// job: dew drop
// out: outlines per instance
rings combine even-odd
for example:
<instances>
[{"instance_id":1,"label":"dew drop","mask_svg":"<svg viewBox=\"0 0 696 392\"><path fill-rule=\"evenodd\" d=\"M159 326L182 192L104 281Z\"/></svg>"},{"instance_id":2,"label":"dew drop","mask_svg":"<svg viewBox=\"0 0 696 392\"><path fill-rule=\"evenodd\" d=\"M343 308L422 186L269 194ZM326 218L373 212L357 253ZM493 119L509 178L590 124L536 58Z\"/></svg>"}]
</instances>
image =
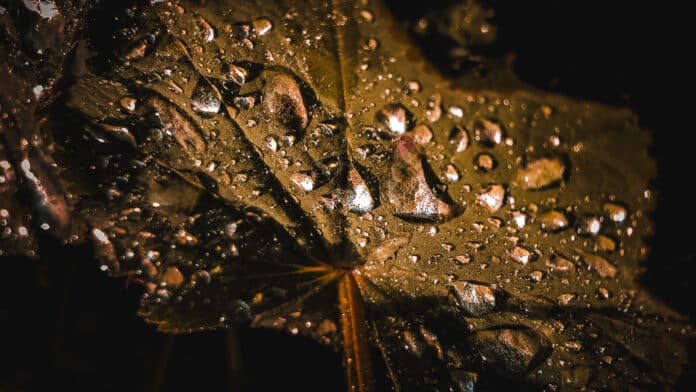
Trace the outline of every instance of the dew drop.
<instances>
[{"instance_id":1,"label":"dew drop","mask_svg":"<svg viewBox=\"0 0 696 392\"><path fill-rule=\"evenodd\" d=\"M484 119L480 119L482 120L477 121L474 127L476 140L485 145L490 146L501 143L503 138L503 133L502 129L498 123Z\"/></svg>"},{"instance_id":2,"label":"dew drop","mask_svg":"<svg viewBox=\"0 0 696 392\"><path fill-rule=\"evenodd\" d=\"M295 81L291 76L281 73L272 73L266 76L266 84L263 91L265 107L271 115L285 126L296 129L305 129L308 123L308 113L299 87Z\"/></svg>"},{"instance_id":3,"label":"dew drop","mask_svg":"<svg viewBox=\"0 0 696 392\"><path fill-rule=\"evenodd\" d=\"M603 204L603 210L606 216L612 221L618 223L623 222L626 218L628 214L626 208L620 205L615 203L610 203L608 202Z\"/></svg>"},{"instance_id":4,"label":"dew drop","mask_svg":"<svg viewBox=\"0 0 696 392\"><path fill-rule=\"evenodd\" d=\"M490 185L481 190L478 194L476 200L478 204L484 207L491 212L495 212L501 208L504 202L505 194L505 188L501 185L496 184L494 185Z\"/></svg>"},{"instance_id":5,"label":"dew drop","mask_svg":"<svg viewBox=\"0 0 696 392\"><path fill-rule=\"evenodd\" d=\"M248 76L248 72L245 68L238 66L234 64L226 64L223 68L222 72L225 77L229 80L240 86L244 85L246 81Z\"/></svg>"},{"instance_id":6,"label":"dew drop","mask_svg":"<svg viewBox=\"0 0 696 392\"><path fill-rule=\"evenodd\" d=\"M269 19L265 18L258 18L252 22L252 26L254 34L259 37L266 35L272 30L273 24Z\"/></svg>"},{"instance_id":7,"label":"dew drop","mask_svg":"<svg viewBox=\"0 0 696 392\"><path fill-rule=\"evenodd\" d=\"M563 212L556 210L551 210L541 214L538 218L540 225L542 230L546 232L557 232L562 230L568 227L568 220Z\"/></svg>"},{"instance_id":8,"label":"dew drop","mask_svg":"<svg viewBox=\"0 0 696 392\"><path fill-rule=\"evenodd\" d=\"M352 166L348 172L347 179L348 190L347 188L346 208L351 212L364 213L373 209L375 205L375 202L371 194L367 185L358 171Z\"/></svg>"},{"instance_id":9,"label":"dew drop","mask_svg":"<svg viewBox=\"0 0 696 392\"><path fill-rule=\"evenodd\" d=\"M565 170L565 165L561 159L557 158L542 158L528 162L526 165L519 168L513 181L513 184L526 190L536 190L541 189L559 184L563 178Z\"/></svg>"},{"instance_id":10,"label":"dew drop","mask_svg":"<svg viewBox=\"0 0 696 392\"><path fill-rule=\"evenodd\" d=\"M467 316L472 317L481 317L493 311L496 305L496 297L492 288L486 285L476 283L467 281L459 281L454 283L449 287L454 296L456 304L461 311Z\"/></svg>"},{"instance_id":11,"label":"dew drop","mask_svg":"<svg viewBox=\"0 0 696 392\"><path fill-rule=\"evenodd\" d=\"M310 176L306 174L302 173L296 173L290 176L291 181L302 190L305 192L309 192L313 190L315 185L314 179Z\"/></svg>"},{"instance_id":12,"label":"dew drop","mask_svg":"<svg viewBox=\"0 0 696 392\"><path fill-rule=\"evenodd\" d=\"M469 144L469 138L468 134L466 130L459 127L454 127L450 133L449 142L454 148L456 152L462 152L466 150Z\"/></svg>"},{"instance_id":13,"label":"dew drop","mask_svg":"<svg viewBox=\"0 0 696 392\"><path fill-rule=\"evenodd\" d=\"M191 107L194 112L203 115L212 115L219 112L221 105L221 98L219 92L211 86L208 81L201 77L198 82L191 97Z\"/></svg>"},{"instance_id":14,"label":"dew drop","mask_svg":"<svg viewBox=\"0 0 696 392\"><path fill-rule=\"evenodd\" d=\"M412 118L411 114L403 105L396 103L388 104L378 111L376 115L376 120L380 126L395 135L401 135L408 130Z\"/></svg>"},{"instance_id":15,"label":"dew drop","mask_svg":"<svg viewBox=\"0 0 696 392\"><path fill-rule=\"evenodd\" d=\"M451 164L447 164L444 170L444 176L447 181L451 183L452 183L456 182L460 180L460 175L458 170L455 165Z\"/></svg>"},{"instance_id":16,"label":"dew drop","mask_svg":"<svg viewBox=\"0 0 696 392\"><path fill-rule=\"evenodd\" d=\"M413 133L414 131L414 139L418 144L422 145L426 145L431 141L433 137L433 133L431 129L428 125L424 124L420 124L414 128Z\"/></svg>"},{"instance_id":17,"label":"dew drop","mask_svg":"<svg viewBox=\"0 0 696 392\"><path fill-rule=\"evenodd\" d=\"M495 159L491 154L485 153L480 153L475 156L474 161L474 166L478 171L485 172L489 172L495 169L497 165L497 161Z\"/></svg>"}]
</instances>

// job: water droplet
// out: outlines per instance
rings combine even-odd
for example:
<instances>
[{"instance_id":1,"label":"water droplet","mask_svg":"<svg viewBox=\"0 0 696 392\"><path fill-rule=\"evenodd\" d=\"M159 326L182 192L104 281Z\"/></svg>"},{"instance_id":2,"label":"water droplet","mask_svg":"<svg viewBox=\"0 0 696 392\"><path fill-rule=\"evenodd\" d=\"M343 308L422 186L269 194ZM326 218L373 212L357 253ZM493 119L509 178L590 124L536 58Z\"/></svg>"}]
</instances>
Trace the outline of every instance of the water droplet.
<instances>
[{"instance_id":1,"label":"water droplet","mask_svg":"<svg viewBox=\"0 0 696 392\"><path fill-rule=\"evenodd\" d=\"M619 223L624 221L628 214L626 208L618 204L608 202L603 204L603 210L606 215L611 221Z\"/></svg>"},{"instance_id":2,"label":"water droplet","mask_svg":"<svg viewBox=\"0 0 696 392\"><path fill-rule=\"evenodd\" d=\"M197 17L197 23L199 28L199 32L204 43L212 42L215 38L216 34L215 35L215 30L212 26L207 20L202 17Z\"/></svg>"},{"instance_id":3,"label":"water droplet","mask_svg":"<svg viewBox=\"0 0 696 392\"><path fill-rule=\"evenodd\" d=\"M377 49L379 46L379 42L377 39L373 38L369 38L365 43L363 49L369 52L369 51L373 51Z\"/></svg>"},{"instance_id":4,"label":"water droplet","mask_svg":"<svg viewBox=\"0 0 696 392\"><path fill-rule=\"evenodd\" d=\"M269 72L265 77L267 82L263 90L264 99L264 103L269 113L285 126L296 129L305 129L308 123L308 115L299 86L292 77L283 73Z\"/></svg>"},{"instance_id":5,"label":"water droplet","mask_svg":"<svg viewBox=\"0 0 696 392\"><path fill-rule=\"evenodd\" d=\"M266 136L265 141L266 147L272 151L276 152L278 149L278 143L276 139L273 135L270 135Z\"/></svg>"},{"instance_id":6,"label":"water droplet","mask_svg":"<svg viewBox=\"0 0 696 392\"><path fill-rule=\"evenodd\" d=\"M595 238L595 242L594 246L595 250L609 252L614 252L616 249L616 242L611 238L604 235L600 235Z\"/></svg>"},{"instance_id":7,"label":"water droplet","mask_svg":"<svg viewBox=\"0 0 696 392\"><path fill-rule=\"evenodd\" d=\"M409 243L409 237L398 237L386 240L382 242L371 251L367 258L370 262L377 262L381 263L384 262L396 254L397 251Z\"/></svg>"},{"instance_id":8,"label":"water droplet","mask_svg":"<svg viewBox=\"0 0 696 392\"><path fill-rule=\"evenodd\" d=\"M467 281L459 281L453 283L450 287L451 291L454 295L456 304L463 312L466 316L473 317L481 317L493 311L496 305L496 297L492 288L486 285L476 283Z\"/></svg>"},{"instance_id":9,"label":"water droplet","mask_svg":"<svg viewBox=\"0 0 696 392\"><path fill-rule=\"evenodd\" d=\"M561 305L568 305L574 298L575 300L576 295L571 293L565 293L567 294L562 294L557 297L558 303Z\"/></svg>"},{"instance_id":10,"label":"water droplet","mask_svg":"<svg viewBox=\"0 0 696 392\"><path fill-rule=\"evenodd\" d=\"M573 263L569 260L559 255L552 255L546 262L546 266L554 270L561 271L572 271L575 267Z\"/></svg>"},{"instance_id":11,"label":"water droplet","mask_svg":"<svg viewBox=\"0 0 696 392\"><path fill-rule=\"evenodd\" d=\"M426 119L433 123L438 121L441 117L442 113L441 98L440 94L435 94L428 100L426 112Z\"/></svg>"},{"instance_id":12,"label":"water droplet","mask_svg":"<svg viewBox=\"0 0 696 392\"><path fill-rule=\"evenodd\" d=\"M585 253L581 253L582 258L589 268L595 271L600 277L605 278L613 278L617 276L618 271L616 267L611 263L607 260L600 256L593 254Z\"/></svg>"},{"instance_id":13,"label":"water droplet","mask_svg":"<svg viewBox=\"0 0 696 392\"><path fill-rule=\"evenodd\" d=\"M498 123L484 119L480 119L482 120L477 121L474 127L476 140L482 143L482 144L490 146L501 143L503 138L503 133L502 129Z\"/></svg>"},{"instance_id":14,"label":"water droplet","mask_svg":"<svg viewBox=\"0 0 696 392\"><path fill-rule=\"evenodd\" d=\"M134 137L127 127L105 124L101 124L102 130L109 135L112 139L127 143L133 147L137 147L137 143Z\"/></svg>"},{"instance_id":15,"label":"water droplet","mask_svg":"<svg viewBox=\"0 0 696 392\"><path fill-rule=\"evenodd\" d=\"M551 210L541 214L538 218L542 230L548 232L557 232L567 228L568 224L568 220L563 212L556 210Z\"/></svg>"},{"instance_id":16,"label":"water droplet","mask_svg":"<svg viewBox=\"0 0 696 392\"><path fill-rule=\"evenodd\" d=\"M421 89L422 88L420 82L419 82L415 80L412 80L407 83L408 90L412 92L419 92Z\"/></svg>"},{"instance_id":17,"label":"water droplet","mask_svg":"<svg viewBox=\"0 0 696 392\"><path fill-rule=\"evenodd\" d=\"M347 179L347 195L345 203L348 210L352 212L363 213L370 211L374 208L375 203L367 185L358 171L353 167L351 167L348 172Z\"/></svg>"},{"instance_id":18,"label":"water droplet","mask_svg":"<svg viewBox=\"0 0 696 392\"><path fill-rule=\"evenodd\" d=\"M426 145L431 141L433 137L433 133L431 129L428 125L424 124L420 124L414 128L413 133L414 131L414 138L417 143L421 145Z\"/></svg>"},{"instance_id":19,"label":"water droplet","mask_svg":"<svg viewBox=\"0 0 696 392\"><path fill-rule=\"evenodd\" d=\"M309 192L313 190L315 185L314 179L310 176L306 174L302 173L295 173L290 176L290 180L298 187L305 192Z\"/></svg>"},{"instance_id":20,"label":"water droplet","mask_svg":"<svg viewBox=\"0 0 696 392\"><path fill-rule=\"evenodd\" d=\"M505 190L503 186L495 184L496 185L490 185L481 190L477 196L476 200L478 204L486 208L491 212L495 212L501 208L504 202L505 194Z\"/></svg>"},{"instance_id":21,"label":"water droplet","mask_svg":"<svg viewBox=\"0 0 696 392\"><path fill-rule=\"evenodd\" d=\"M480 153L475 156L474 161L474 168L482 172L489 172L495 169L497 165L497 161L495 159L491 154L485 153Z\"/></svg>"},{"instance_id":22,"label":"water droplet","mask_svg":"<svg viewBox=\"0 0 696 392\"><path fill-rule=\"evenodd\" d=\"M200 78L191 96L191 107L194 112L203 115L210 115L218 113L221 107L221 97L218 91L204 78Z\"/></svg>"},{"instance_id":23,"label":"water droplet","mask_svg":"<svg viewBox=\"0 0 696 392\"><path fill-rule=\"evenodd\" d=\"M248 75L248 71L244 68L233 64L226 64L223 68L223 74L227 79L232 81L239 86L243 86L245 83Z\"/></svg>"},{"instance_id":24,"label":"water droplet","mask_svg":"<svg viewBox=\"0 0 696 392\"><path fill-rule=\"evenodd\" d=\"M512 260L525 265L533 259L533 255L530 251L525 248L518 246L516 246L513 250L508 253Z\"/></svg>"},{"instance_id":25,"label":"water droplet","mask_svg":"<svg viewBox=\"0 0 696 392\"><path fill-rule=\"evenodd\" d=\"M450 106L448 110L448 113L452 116L456 118L462 118L464 114L463 110L461 107L457 106Z\"/></svg>"},{"instance_id":26,"label":"water droplet","mask_svg":"<svg viewBox=\"0 0 696 392\"><path fill-rule=\"evenodd\" d=\"M512 219L517 227L521 229L522 228L526 226L528 218L527 214L524 213L519 211L513 211L512 214Z\"/></svg>"},{"instance_id":27,"label":"water droplet","mask_svg":"<svg viewBox=\"0 0 696 392\"><path fill-rule=\"evenodd\" d=\"M367 23L375 21L374 20L374 14L370 11L366 9L364 9L360 11L361 18L362 17Z\"/></svg>"},{"instance_id":28,"label":"water droplet","mask_svg":"<svg viewBox=\"0 0 696 392\"><path fill-rule=\"evenodd\" d=\"M161 280L162 284L172 288L178 288L183 283L184 279L183 275L178 268L173 266L168 266L164 271L162 275Z\"/></svg>"},{"instance_id":29,"label":"water droplet","mask_svg":"<svg viewBox=\"0 0 696 392\"><path fill-rule=\"evenodd\" d=\"M458 170L455 165L451 164L447 164L444 171L444 176L448 182L453 183L459 181L460 177L459 171Z\"/></svg>"},{"instance_id":30,"label":"water droplet","mask_svg":"<svg viewBox=\"0 0 696 392\"><path fill-rule=\"evenodd\" d=\"M393 134L397 135L401 135L408 130L412 118L411 114L403 105L396 103L392 103L384 106L376 115L376 120L382 128L387 130Z\"/></svg>"},{"instance_id":31,"label":"water droplet","mask_svg":"<svg viewBox=\"0 0 696 392\"><path fill-rule=\"evenodd\" d=\"M544 336L529 328L522 327L518 328L489 329L476 332L472 337L472 345L479 354L483 362L489 365L498 372L506 376L523 374L535 366L547 356L550 351L550 344Z\"/></svg>"},{"instance_id":32,"label":"water droplet","mask_svg":"<svg viewBox=\"0 0 696 392\"><path fill-rule=\"evenodd\" d=\"M120 106L124 109L130 112L133 112L136 108L137 101L134 97L126 96L125 96L121 98L120 97L119 102Z\"/></svg>"},{"instance_id":33,"label":"water droplet","mask_svg":"<svg viewBox=\"0 0 696 392\"><path fill-rule=\"evenodd\" d=\"M254 34L260 37L268 34L272 30L273 24L269 19L265 18L258 18L252 22L252 26Z\"/></svg>"},{"instance_id":34,"label":"water droplet","mask_svg":"<svg viewBox=\"0 0 696 392\"><path fill-rule=\"evenodd\" d=\"M530 280L534 281L535 282L540 282L543 278L543 272L537 270L530 273L529 276Z\"/></svg>"},{"instance_id":35,"label":"water droplet","mask_svg":"<svg viewBox=\"0 0 696 392\"><path fill-rule=\"evenodd\" d=\"M450 218L454 212L452 208L435 194L426 179L423 167L422 150L415 142L411 135L406 134L395 141L395 152L390 171L390 176L387 182L385 192L389 202L396 208L395 215L404 219L411 219L441 222Z\"/></svg>"},{"instance_id":36,"label":"water droplet","mask_svg":"<svg viewBox=\"0 0 696 392\"><path fill-rule=\"evenodd\" d=\"M513 184L527 190L536 190L559 184L563 178L565 170L565 165L561 159L557 158L541 158L529 162L525 165L519 168L513 181Z\"/></svg>"},{"instance_id":37,"label":"water droplet","mask_svg":"<svg viewBox=\"0 0 696 392\"><path fill-rule=\"evenodd\" d=\"M602 223L600 217L594 216L583 217L583 218L579 220L577 232L582 235L594 235L598 234L601 229Z\"/></svg>"},{"instance_id":38,"label":"water droplet","mask_svg":"<svg viewBox=\"0 0 696 392\"><path fill-rule=\"evenodd\" d=\"M450 145L454 146L456 152L462 152L466 150L469 143L469 139L468 134L466 130L459 127L455 127L451 130L449 141Z\"/></svg>"}]
</instances>

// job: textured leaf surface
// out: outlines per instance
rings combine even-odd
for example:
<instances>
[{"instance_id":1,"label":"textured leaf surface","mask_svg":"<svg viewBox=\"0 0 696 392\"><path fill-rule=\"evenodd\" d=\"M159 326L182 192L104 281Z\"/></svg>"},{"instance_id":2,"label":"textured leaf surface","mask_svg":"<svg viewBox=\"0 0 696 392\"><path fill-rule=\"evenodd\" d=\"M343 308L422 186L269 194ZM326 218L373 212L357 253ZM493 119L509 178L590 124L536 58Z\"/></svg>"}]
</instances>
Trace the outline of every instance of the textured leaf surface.
<instances>
[{"instance_id":1,"label":"textured leaf surface","mask_svg":"<svg viewBox=\"0 0 696 392\"><path fill-rule=\"evenodd\" d=\"M468 390L475 382L485 386L497 377L549 388L643 388L673 383L687 358L678 343L685 323L644 297L636 283L647 249L642 241L652 233L648 214L653 204L649 183L656 171L647 151L649 139L630 112L524 89L489 90L444 80L427 65L381 4L313 1L237 2L210 1L203 5L197 2L160 2L128 11L112 43L120 47L115 54L100 53L99 66L68 89L64 111L45 122L43 130L53 135L63 185L75 203L76 214L87 223L104 271L141 281L147 288L140 313L164 331L181 332L220 327L235 321L308 335L327 345L348 344L338 331L348 322L341 304L354 289L336 285L348 275L357 287L370 341L382 352L396 390Z\"/></svg>"}]
</instances>

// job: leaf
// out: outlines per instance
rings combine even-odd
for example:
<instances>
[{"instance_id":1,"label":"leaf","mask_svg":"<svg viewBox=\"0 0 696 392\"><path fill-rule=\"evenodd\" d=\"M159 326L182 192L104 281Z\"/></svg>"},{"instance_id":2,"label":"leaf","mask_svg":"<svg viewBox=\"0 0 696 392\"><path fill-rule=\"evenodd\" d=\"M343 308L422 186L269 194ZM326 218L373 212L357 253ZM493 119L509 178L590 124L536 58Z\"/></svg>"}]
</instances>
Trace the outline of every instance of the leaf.
<instances>
[{"instance_id":1,"label":"leaf","mask_svg":"<svg viewBox=\"0 0 696 392\"><path fill-rule=\"evenodd\" d=\"M501 379L521 385L555 388L641 389L674 383L687 357L681 344L689 324L646 298L636 282L647 250L642 240L651 234L650 213L653 201L649 183L656 170L647 150L649 139L631 112L525 89L470 89L441 78L409 42L383 5L342 2L181 2L159 2L131 10L121 19L116 54L100 53L99 67L71 87L62 109L44 125L57 142L56 157L67 192L78 200L75 211L88 225L103 270L142 282L146 289L140 314L163 331L182 333L225 326L234 322L287 330L344 349L349 386L368 391L372 376L367 338L382 354L395 390L452 389L494 386Z\"/></svg>"}]
</instances>

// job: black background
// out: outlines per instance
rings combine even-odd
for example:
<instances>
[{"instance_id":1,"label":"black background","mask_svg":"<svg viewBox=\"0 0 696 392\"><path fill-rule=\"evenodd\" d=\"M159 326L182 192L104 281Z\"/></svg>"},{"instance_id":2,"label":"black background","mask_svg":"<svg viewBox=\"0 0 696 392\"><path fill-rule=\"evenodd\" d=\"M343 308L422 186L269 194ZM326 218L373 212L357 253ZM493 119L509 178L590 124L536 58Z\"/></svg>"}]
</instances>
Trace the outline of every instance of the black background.
<instances>
[{"instance_id":1,"label":"black background","mask_svg":"<svg viewBox=\"0 0 696 392\"><path fill-rule=\"evenodd\" d=\"M687 80L685 57L692 47L686 43L691 26L682 22L687 11L669 3L598 1L500 1L491 2L497 13L492 22L499 27L499 43L482 51L493 54L516 53L515 69L524 81L541 88L573 96L629 107L639 114L641 125L655 132L652 150L658 162L656 232L644 284L665 301L693 317L696 311L691 291L696 253L693 246L695 214L692 205L693 193L686 190L693 177L691 132L695 132L690 112L681 110L679 102L688 103L691 87ZM59 389L109 391L232 390L224 331L173 337L161 336L135 316L139 293L118 280L106 278L99 272L88 248L60 249L48 239L43 239L43 258L39 261L14 258L0 258L0 391ZM267 331L240 330L243 390L341 390L345 389L339 354L300 338ZM435 1L413 5L392 1L405 23L445 2ZM427 45L435 59L446 45ZM686 376L679 387L686 391L695 383Z\"/></svg>"}]
</instances>

